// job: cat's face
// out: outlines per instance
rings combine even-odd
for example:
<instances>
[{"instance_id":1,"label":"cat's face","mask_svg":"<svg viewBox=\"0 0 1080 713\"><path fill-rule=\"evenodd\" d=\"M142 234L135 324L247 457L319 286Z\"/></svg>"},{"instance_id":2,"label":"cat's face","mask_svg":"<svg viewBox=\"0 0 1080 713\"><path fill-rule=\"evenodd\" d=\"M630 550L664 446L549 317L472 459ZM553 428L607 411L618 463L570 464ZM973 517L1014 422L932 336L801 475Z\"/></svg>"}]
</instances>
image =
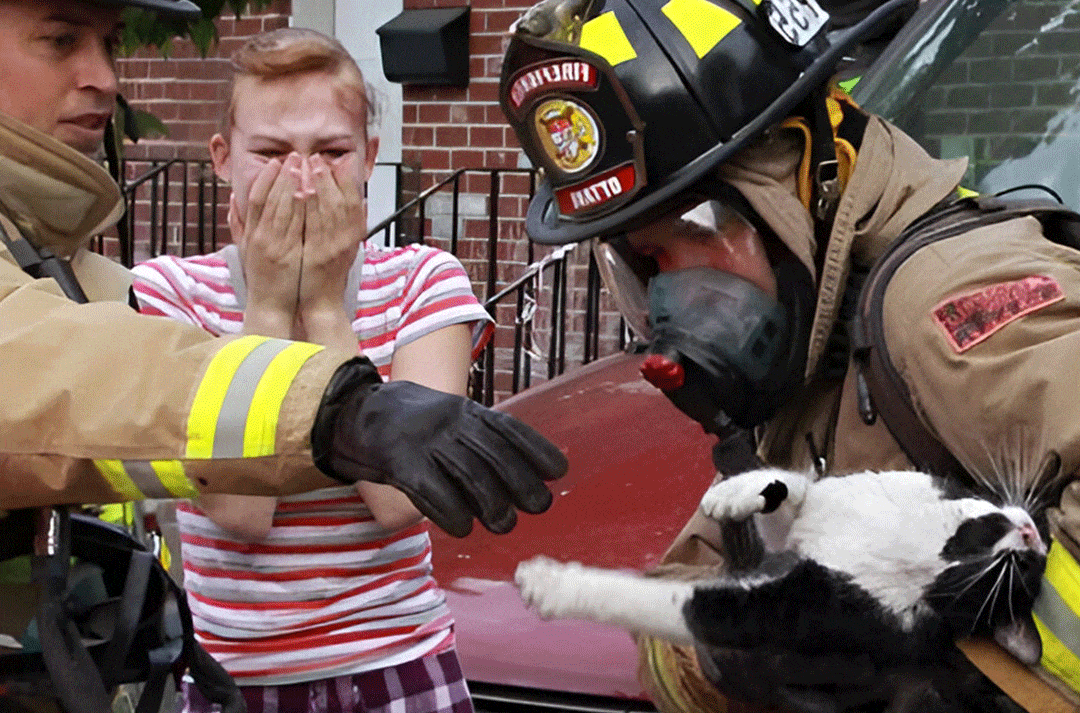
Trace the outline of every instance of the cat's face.
<instances>
[{"instance_id":1,"label":"cat's face","mask_svg":"<svg viewBox=\"0 0 1080 713\"><path fill-rule=\"evenodd\" d=\"M983 500L965 499L954 503L958 509L958 525L943 547L940 557L947 563L946 569L927 587L927 599L931 606L951 624L957 633L993 634L1003 627L1011 627L1029 618L1045 567L1047 549L1031 516L1021 508L1013 506L999 507Z\"/></svg>"},{"instance_id":2,"label":"cat's face","mask_svg":"<svg viewBox=\"0 0 1080 713\"><path fill-rule=\"evenodd\" d=\"M1046 547L1031 516L1020 507L1012 506L998 507L986 501L969 498L955 502L962 517L954 533L946 542L941 554L942 559L948 562L975 557L995 556L1003 552L1024 552L1029 550L1042 556L1046 556Z\"/></svg>"}]
</instances>

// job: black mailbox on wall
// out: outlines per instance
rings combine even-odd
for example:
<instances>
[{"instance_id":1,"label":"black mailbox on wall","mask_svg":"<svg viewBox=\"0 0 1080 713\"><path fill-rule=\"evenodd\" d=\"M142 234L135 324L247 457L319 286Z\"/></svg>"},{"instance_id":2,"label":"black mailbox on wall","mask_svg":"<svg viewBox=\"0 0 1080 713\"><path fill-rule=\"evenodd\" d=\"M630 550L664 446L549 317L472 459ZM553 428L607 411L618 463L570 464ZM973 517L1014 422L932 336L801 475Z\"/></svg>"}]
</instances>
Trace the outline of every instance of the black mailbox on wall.
<instances>
[{"instance_id":1,"label":"black mailbox on wall","mask_svg":"<svg viewBox=\"0 0 1080 713\"><path fill-rule=\"evenodd\" d=\"M387 80L404 84L467 86L469 81L469 7L408 9L376 29L380 42L383 69Z\"/></svg>"}]
</instances>

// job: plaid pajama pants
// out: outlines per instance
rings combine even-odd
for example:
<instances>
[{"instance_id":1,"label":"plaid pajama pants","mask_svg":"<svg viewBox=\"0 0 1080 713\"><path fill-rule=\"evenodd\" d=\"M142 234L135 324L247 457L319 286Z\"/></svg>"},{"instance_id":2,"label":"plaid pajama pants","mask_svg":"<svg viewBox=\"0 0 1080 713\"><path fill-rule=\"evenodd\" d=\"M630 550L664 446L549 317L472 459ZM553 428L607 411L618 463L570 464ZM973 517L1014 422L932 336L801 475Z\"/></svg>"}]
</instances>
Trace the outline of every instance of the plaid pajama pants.
<instances>
[{"instance_id":1,"label":"plaid pajama pants","mask_svg":"<svg viewBox=\"0 0 1080 713\"><path fill-rule=\"evenodd\" d=\"M275 686L241 686L250 713L474 713L472 702L455 651L451 650L394 666L352 675L303 683ZM216 713L220 707L208 702L190 681L184 680L182 713Z\"/></svg>"}]
</instances>

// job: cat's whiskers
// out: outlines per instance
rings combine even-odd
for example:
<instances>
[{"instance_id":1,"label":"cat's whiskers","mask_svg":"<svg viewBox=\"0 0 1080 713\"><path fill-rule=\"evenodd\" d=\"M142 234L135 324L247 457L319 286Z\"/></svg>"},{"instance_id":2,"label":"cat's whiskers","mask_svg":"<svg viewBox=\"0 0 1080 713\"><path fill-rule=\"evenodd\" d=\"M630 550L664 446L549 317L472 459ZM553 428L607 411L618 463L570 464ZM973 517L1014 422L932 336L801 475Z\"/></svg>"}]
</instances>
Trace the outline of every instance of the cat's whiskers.
<instances>
[{"instance_id":1,"label":"cat's whiskers","mask_svg":"<svg viewBox=\"0 0 1080 713\"><path fill-rule=\"evenodd\" d=\"M980 486L987 492L1003 501L1008 500L1008 488L1006 484L1009 479L1008 473L1011 469L1003 466L991 451L985 441L978 444L982 448L986 461L992 471L989 478L983 474L982 469L971 466L980 459L967 458L968 463L964 467L976 482Z\"/></svg>"},{"instance_id":2,"label":"cat's whiskers","mask_svg":"<svg viewBox=\"0 0 1080 713\"><path fill-rule=\"evenodd\" d=\"M970 465L975 461L969 460L965 467L983 487L1002 497L1003 504L1021 507L1030 513L1037 513L1051 504L1055 484L1058 483L1060 459L1055 460L1055 451L1047 445L1045 432L1033 433L1029 424L1016 424L998 441L999 447L993 452L987 442L980 443L995 480L1000 485L996 488Z\"/></svg>"},{"instance_id":3,"label":"cat's whiskers","mask_svg":"<svg viewBox=\"0 0 1080 713\"><path fill-rule=\"evenodd\" d=\"M1018 554L1013 551L1010 565L1013 570L1019 571L1020 567L1019 563L1017 562ZM1029 597L1034 598L1036 593L1032 591L1028 588L1027 584L1023 578L1020 578L1020 584L1024 589L1025 592Z\"/></svg>"},{"instance_id":4,"label":"cat's whiskers","mask_svg":"<svg viewBox=\"0 0 1080 713\"><path fill-rule=\"evenodd\" d=\"M998 565L1008 552L1003 550L989 559L987 563L982 570L973 573L961 580L957 582L957 586L964 585L961 589L955 590L955 594L949 591L945 591L944 594L953 594L952 598L956 600L965 593L975 584L980 581Z\"/></svg>"},{"instance_id":5,"label":"cat's whiskers","mask_svg":"<svg viewBox=\"0 0 1080 713\"><path fill-rule=\"evenodd\" d=\"M1017 425L996 441L998 447L992 451L988 441L980 442L977 447L981 448L985 457L981 459L966 458L965 468L979 485L1001 500L1002 504L1023 507L1030 512L1033 505L1033 490L1046 488L1046 480L1039 477L1040 464L1033 462L1037 455L1048 451L1040 444L1036 444L1022 425ZM980 468L973 467L979 460L989 465L991 478L987 478Z\"/></svg>"},{"instance_id":6,"label":"cat's whiskers","mask_svg":"<svg viewBox=\"0 0 1080 713\"><path fill-rule=\"evenodd\" d=\"M997 599L1005 573L1004 567L999 573L993 587L974 617L972 627L972 633L977 626L983 611L991 601L996 606ZM991 611L995 608L991 605Z\"/></svg>"},{"instance_id":7,"label":"cat's whiskers","mask_svg":"<svg viewBox=\"0 0 1080 713\"><path fill-rule=\"evenodd\" d=\"M1015 574L1016 568L1016 557L1009 557L1009 621L1016 621L1016 614L1012 606L1013 596L1012 598L1013 586L1013 574Z\"/></svg>"},{"instance_id":8,"label":"cat's whiskers","mask_svg":"<svg viewBox=\"0 0 1080 713\"><path fill-rule=\"evenodd\" d=\"M1045 476L1033 480L1025 498L1023 506L1026 511L1030 513L1035 513L1039 512L1046 507L1052 504L1053 488L1057 479L1053 477L1049 477L1050 474L1042 474Z\"/></svg>"}]
</instances>

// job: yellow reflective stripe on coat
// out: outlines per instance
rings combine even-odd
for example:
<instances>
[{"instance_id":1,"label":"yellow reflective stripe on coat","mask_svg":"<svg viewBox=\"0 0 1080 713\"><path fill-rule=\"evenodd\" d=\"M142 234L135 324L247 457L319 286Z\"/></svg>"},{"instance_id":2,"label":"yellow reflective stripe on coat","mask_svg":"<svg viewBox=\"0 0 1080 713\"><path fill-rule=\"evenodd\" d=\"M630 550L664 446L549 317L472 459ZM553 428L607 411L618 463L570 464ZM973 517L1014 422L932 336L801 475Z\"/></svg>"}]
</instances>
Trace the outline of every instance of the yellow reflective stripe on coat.
<instances>
[{"instance_id":1,"label":"yellow reflective stripe on coat","mask_svg":"<svg viewBox=\"0 0 1080 713\"><path fill-rule=\"evenodd\" d=\"M94 465L112 488L126 500L140 500L146 497L129 476L120 460L94 460Z\"/></svg>"},{"instance_id":2,"label":"yellow reflective stripe on coat","mask_svg":"<svg viewBox=\"0 0 1080 713\"><path fill-rule=\"evenodd\" d=\"M1046 670L1062 680L1074 690L1080 692L1080 566L1067 550L1055 540L1051 545L1041 589L1033 610L1033 616L1041 638L1043 651L1040 663Z\"/></svg>"},{"instance_id":3,"label":"yellow reflective stripe on coat","mask_svg":"<svg viewBox=\"0 0 1080 713\"><path fill-rule=\"evenodd\" d=\"M196 459L254 457L275 453L275 437L280 410L288 390L303 364L324 347L313 344L248 335L230 342L213 357L196 392L188 422L187 458Z\"/></svg>"},{"instance_id":4,"label":"yellow reflective stripe on coat","mask_svg":"<svg viewBox=\"0 0 1080 713\"><path fill-rule=\"evenodd\" d=\"M154 461L118 460L103 459L94 461L95 466L110 485L127 500L188 498L199 494L186 476L181 462L177 460Z\"/></svg>"},{"instance_id":5,"label":"yellow reflective stripe on coat","mask_svg":"<svg viewBox=\"0 0 1080 713\"><path fill-rule=\"evenodd\" d=\"M263 376L256 387L253 399L254 403L265 405L259 411L252 410L247 416L244 437L244 457L259 457L273 454L276 449L276 433L279 413L287 392L304 363L314 354L324 347L306 343L292 343L289 347L279 352L270 362Z\"/></svg>"}]
</instances>

